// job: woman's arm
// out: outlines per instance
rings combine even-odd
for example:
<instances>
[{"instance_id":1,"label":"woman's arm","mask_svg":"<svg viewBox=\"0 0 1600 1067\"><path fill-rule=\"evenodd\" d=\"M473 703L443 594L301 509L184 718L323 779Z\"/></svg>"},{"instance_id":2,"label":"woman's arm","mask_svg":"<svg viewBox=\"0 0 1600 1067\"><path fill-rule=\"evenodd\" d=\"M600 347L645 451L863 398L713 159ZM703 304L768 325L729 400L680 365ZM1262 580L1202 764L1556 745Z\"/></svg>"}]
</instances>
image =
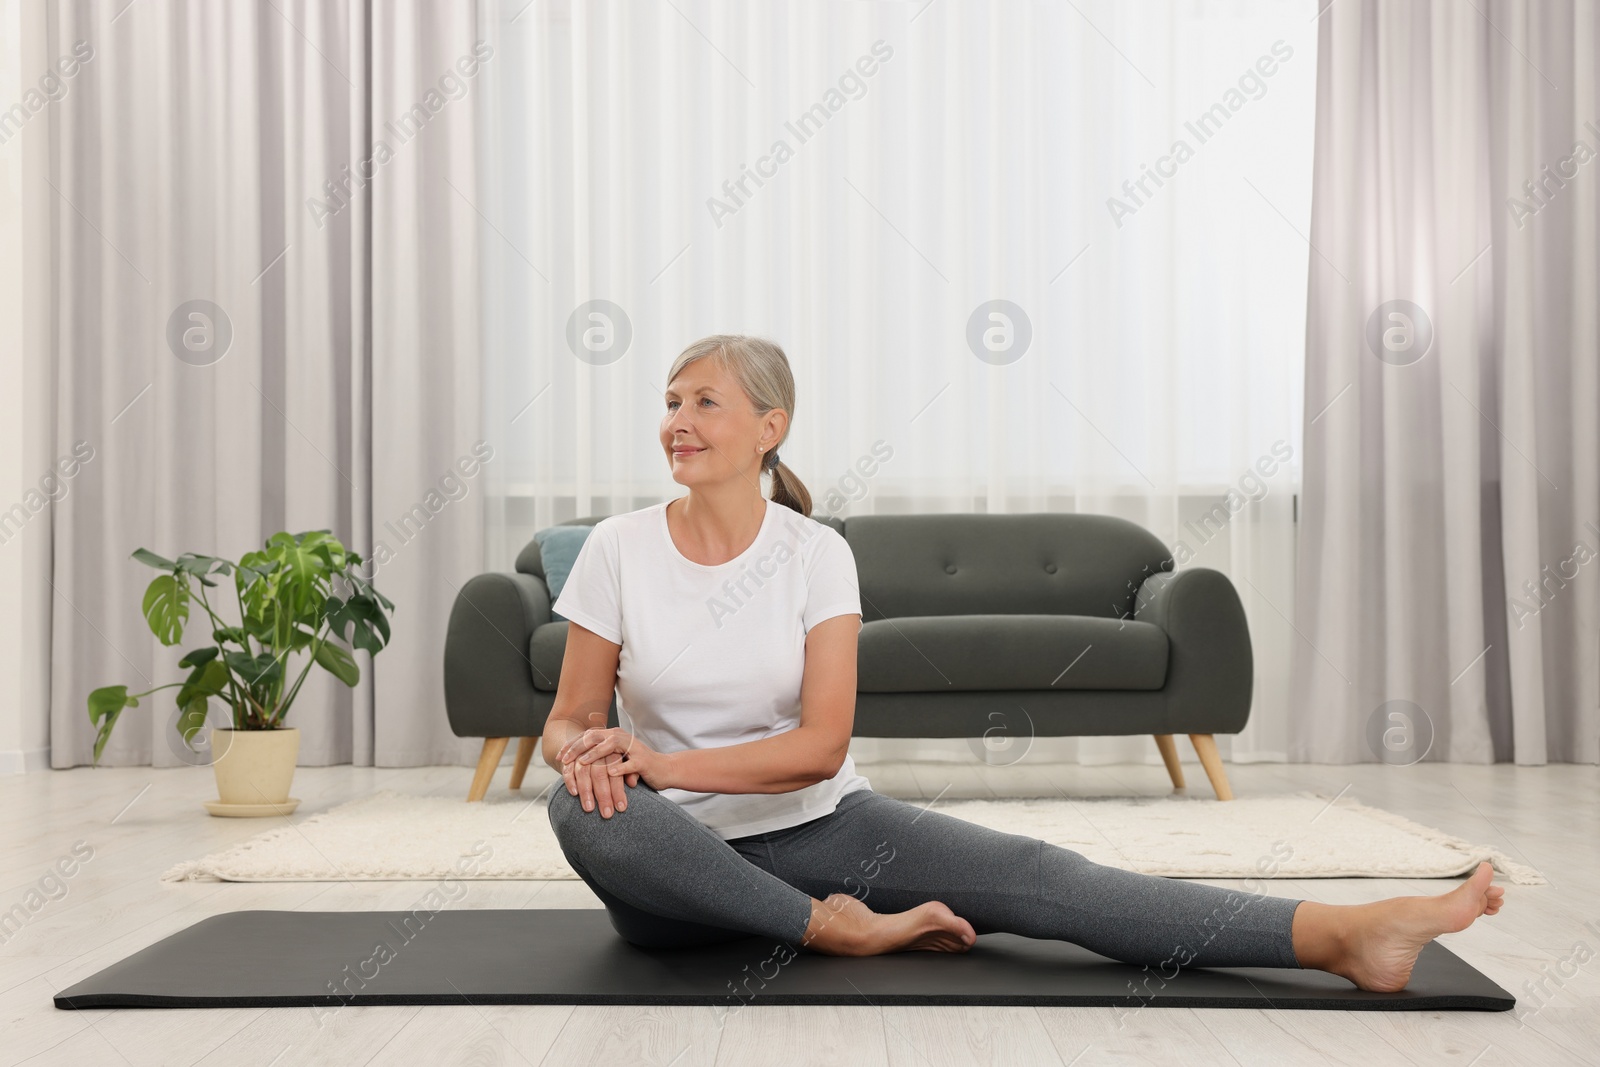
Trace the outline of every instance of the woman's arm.
<instances>
[{"instance_id":1,"label":"woman's arm","mask_svg":"<svg viewBox=\"0 0 1600 1067\"><path fill-rule=\"evenodd\" d=\"M562 763L558 756L565 744L591 727L605 729L617 677L621 646L575 623L570 623L557 693L542 736L541 758L563 776L564 786L581 800L586 811L598 809L604 817L610 817L613 807L626 808L625 786L637 784L638 775L610 776L608 768L621 758L615 755L591 764Z\"/></svg>"},{"instance_id":2,"label":"woman's arm","mask_svg":"<svg viewBox=\"0 0 1600 1067\"><path fill-rule=\"evenodd\" d=\"M697 792L734 793L779 793L795 791L832 777L843 764L852 734L857 684L857 656L860 614L835 616L813 626L806 636L800 726L775 736L725 747L685 750L665 755L672 768L669 776L674 787Z\"/></svg>"}]
</instances>

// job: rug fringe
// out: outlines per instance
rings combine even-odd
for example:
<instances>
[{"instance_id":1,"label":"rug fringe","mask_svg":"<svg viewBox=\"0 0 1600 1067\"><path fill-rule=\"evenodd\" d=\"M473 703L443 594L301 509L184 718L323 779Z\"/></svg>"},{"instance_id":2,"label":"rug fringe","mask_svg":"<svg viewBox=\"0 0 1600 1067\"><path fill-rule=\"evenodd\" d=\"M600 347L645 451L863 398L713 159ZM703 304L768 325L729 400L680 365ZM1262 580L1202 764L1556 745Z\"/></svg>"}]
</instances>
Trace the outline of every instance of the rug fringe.
<instances>
[{"instance_id":1,"label":"rug fringe","mask_svg":"<svg viewBox=\"0 0 1600 1067\"><path fill-rule=\"evenodd\" d=\"M407 795L400 794L391 790L381 790L369 795L355 798L304 819L299 823L272 828L210 856L181 862L168 869L160 877L159 882L216 882L231 881L214 874L209 868L227 859L274 844L288 835L302 832L304 826L325 821L328 817L352 807L389 800L407 799ZM298 880L290 877L280 880Z\"/></svg>"},{"instance_id":2,"label":"rug fringe","mask_svg":"<svg viewBox=\"0 0 1600 1067\"><path fill-rule=\"evenodd\" d=\"M1482 859L1489 859L1495 869L1507 877L1513 884L1530 885L1547 885L1549 881L1536 869L1513 859L1502 851L1486 845L1480 846L1395 813L1366 805L1352 798L1330 797L1323 793L1307 792L1299 794L1304 797L1327 800L1342 808L1357 811L1374 820L1407 831L1427 840L1467 854L1467 865L1457 874L1470 874Z\"/></svg>"},{"instance_id":3,"label":"rug fringe","mask_svg":"<svg viewBox=\"0 0 1600 1067\"><path fill-rule=\"evenodd\" d=\"M160 882L181 882L185 881L206 882L218 882L222 880L208 870L209 864L206 860L198 859L181 862L173 866L161 875Z\"/></svg>"}]
</instances>

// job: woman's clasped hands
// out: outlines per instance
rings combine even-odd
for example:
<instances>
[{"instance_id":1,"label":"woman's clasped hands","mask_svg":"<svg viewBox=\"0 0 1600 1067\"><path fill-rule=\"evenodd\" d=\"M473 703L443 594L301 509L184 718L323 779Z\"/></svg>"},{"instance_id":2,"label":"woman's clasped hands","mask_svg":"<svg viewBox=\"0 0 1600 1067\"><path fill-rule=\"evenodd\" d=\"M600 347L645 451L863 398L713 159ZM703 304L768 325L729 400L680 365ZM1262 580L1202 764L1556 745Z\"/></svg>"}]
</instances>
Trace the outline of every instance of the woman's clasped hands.
<instances>
[{"instance_id":1,"label":"woman's clasped hands","mask_svg":"<svg viewBox=\"0 0 1600 1067\"><path fill-rule=\"evenodd\" d=\"M589 728L562 746L557 757L568 793L580 797L585 811L593 811L598 806L602 817L610 818L614 807L616 811L626 810L626 786L635 786L641 778L654 789L666 788L667 755L654 750L626 730L615 728Z\"/></svg>"}]
</instances>

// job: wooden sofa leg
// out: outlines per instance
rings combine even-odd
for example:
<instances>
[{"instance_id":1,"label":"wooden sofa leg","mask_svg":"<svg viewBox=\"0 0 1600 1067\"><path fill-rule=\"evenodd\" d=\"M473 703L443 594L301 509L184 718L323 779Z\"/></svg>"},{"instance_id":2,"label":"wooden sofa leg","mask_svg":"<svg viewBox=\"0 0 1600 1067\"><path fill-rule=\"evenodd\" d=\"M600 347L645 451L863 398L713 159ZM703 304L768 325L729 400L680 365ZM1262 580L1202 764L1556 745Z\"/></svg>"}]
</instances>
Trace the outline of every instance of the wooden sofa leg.
<instances>
[{"instance_id":1,"label":"wooden sofa leg","mask_svg":"<svg viewBox=\"0 0 1600 1067\"><path fill-rule=\"evenodd\" d=\"M1153 735L1170 777L1174 788L1180 790L1185 788L1185 781L1173 735L1158 735Z\"/></svg>"},{"instance_id":2,"label":"wooden sofa leg","mask_svg":"<svg viewBox=\"0 0 1600 1067\"><path fill-rule=\"evenodd\" d=\"M1230 800L1234 798L1212 735L1206 734L1190 734L1189 736L1219 800Z\"/></svg>"},{"instance_id":3,"label":"wooden sofa leg","mask_svg":"<svg viewBox=\"0 0 1600 1067\"><path fill-rule=\"evenodd\" d=\"M521 788L527 770L540 739L538 736L525 736L519 739L519 747L515 760L509 787L514 791Z\"/></svg>"},{"instance_id":4,"label":"wooden sofa leg","mask_svg":"<svg viewBox=\"0 0 1600 1067\"><path fill-rule=\"evenodd\" d=\"M483 747L469 793L468 802L481 801L486 794L495 772L508 744L509 737L485 738Z\"/></svg>"}]
</instances>

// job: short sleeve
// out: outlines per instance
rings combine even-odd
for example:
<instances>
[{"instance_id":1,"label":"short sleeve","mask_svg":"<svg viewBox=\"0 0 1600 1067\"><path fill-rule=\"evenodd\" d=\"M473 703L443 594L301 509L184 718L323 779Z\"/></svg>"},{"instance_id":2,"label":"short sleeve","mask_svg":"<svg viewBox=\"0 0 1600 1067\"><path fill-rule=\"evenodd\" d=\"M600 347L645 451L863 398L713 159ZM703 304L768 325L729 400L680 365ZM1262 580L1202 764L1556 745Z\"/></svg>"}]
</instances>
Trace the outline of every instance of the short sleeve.
<instances>
[{"instance_id":1,"label":"short sleeve","mask_svg":"<svg viewBox=\"0 0 1600 1067\"><path fill-rule=\"evenodd\" d=\"M619 570L614 525L605 521L597 523L593 533L584 541L552 610L618 645L622 644L622 626Z\"/></svg>"},{"instance_id":2,"label":"short sleeve","mask_svg":"<svg viewBox=\"0 0 1600 1067\"><path fill-rule=\"evenodd\" d=\"M802 619L804 632L808 633L817 624L837 615L862 613L855 557L844 537L830 526L823 524L806 571L807 597Z\"/></svg>"}]
</instances>

